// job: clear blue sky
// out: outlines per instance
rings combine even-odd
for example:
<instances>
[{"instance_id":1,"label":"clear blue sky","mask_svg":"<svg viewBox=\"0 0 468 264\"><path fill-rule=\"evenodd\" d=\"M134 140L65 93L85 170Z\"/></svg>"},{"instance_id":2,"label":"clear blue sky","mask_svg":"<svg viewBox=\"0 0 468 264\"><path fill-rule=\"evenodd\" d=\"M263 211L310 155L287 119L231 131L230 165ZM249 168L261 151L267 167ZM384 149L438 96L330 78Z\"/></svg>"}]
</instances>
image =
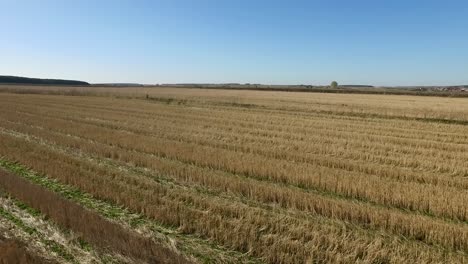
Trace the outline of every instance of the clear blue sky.
<instances>
[{"instance_id":1,"label":"clear blue sky","mask_svg":"<svg viewBox=\"0 0 468 264\"><path fill-rule=\"evenodd\" d=\"M0 0L0 75L80 79L91 82L129 82L152 83L197 82L225 82L287 84L327 84L334 79L342 84L419 85L468 84L468 1L440 0L322 0L318 1L230 0L171 0L163 1L75 0Z\"/></svg>"}]
</instances>

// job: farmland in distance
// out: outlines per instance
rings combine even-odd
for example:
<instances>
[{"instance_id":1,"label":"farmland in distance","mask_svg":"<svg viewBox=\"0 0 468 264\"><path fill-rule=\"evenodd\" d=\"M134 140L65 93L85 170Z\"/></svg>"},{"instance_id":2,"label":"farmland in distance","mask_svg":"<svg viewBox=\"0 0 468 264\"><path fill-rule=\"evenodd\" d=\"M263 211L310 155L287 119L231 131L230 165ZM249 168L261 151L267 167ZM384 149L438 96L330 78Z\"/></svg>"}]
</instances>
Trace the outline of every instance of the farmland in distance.
<instances>
[{"instance_id":1,"label":"farmland in distance","mask_svg":"<svg viewBox=\"0 0 468 264\"><path fill-rule=\"evenodd\" d=\"M465 263L468 258L468 98L393 95L339 94L170 88L132 88L0 86L0 237L17 242L14 247L28 247L26 241L36 241L25 251L46 261L62 263L103 262L128 263L137 262L196 263ZM94 223L102 228L98 231L90 227Z\"/></svg>"}]
</instances>

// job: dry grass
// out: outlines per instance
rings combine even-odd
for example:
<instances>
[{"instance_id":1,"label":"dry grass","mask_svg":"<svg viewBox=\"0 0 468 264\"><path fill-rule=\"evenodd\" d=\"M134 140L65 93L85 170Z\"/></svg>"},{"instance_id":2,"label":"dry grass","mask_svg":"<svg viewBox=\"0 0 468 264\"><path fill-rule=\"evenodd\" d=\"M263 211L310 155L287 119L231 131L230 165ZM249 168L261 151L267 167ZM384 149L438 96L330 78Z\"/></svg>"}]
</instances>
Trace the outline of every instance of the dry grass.
<instances>
[{"instance_id":1,"label":"dry grass","mask_svg":"<svg viewBox=\"0 0 468 264\"><path fill-rule=\"evenodd\" d=\"M82 236L84 240L89 241L103 249L112 249L131 258L149 263L190 263L170 250L156 244L152 239L144 238L130 232L118 225L105 220L96 214L62 198L58 195L30 183L24 179L7 172L0 170L0 185L3 190L31 206L39 210L64 228L71 230Z\"/></svg>"},{"instance_id":2,"label":"dry grass","mask_svg":"<svg viewBox=\"0 0 468 264\"><path fill-rule=\"evenodd\" d=\"M220 245L258 257L269 263L284 263L314 261L339 263L360 262L467 262L468 240L468 186L466 161L468 157L468 105L466 99L375 95L313 94L271 92L173 89L120 89L80 90L80 96L0 94L0 155L23 164L56 179L177 228L188 234L195 234ZM57 88L50 88L46 93L67 94Z\"/></svg>"},{"instance_id":3,"label":"dry grass","mask_svg":"<svg viewBox=\"0 0 468 264\"><path fill-rule=\"evenodd\" d=\"M40 257L31 253L26 250L26 245L14 239L7 239L0 237L0 264L9 264L13 263L22 264L45 264L47 263L52 264L53 262L48 261L44 260Z\"/></svg>"},{"instance_id":4,"label":"dry grass","mask_svg":"<svg viewBox=\"0 0 468 264\"><path fill-rule=\"evenodd\" d=\"M41 256L30 250L28 250L27 245L22 241L18 240L14 238L5 238L0 236L0 264L9 264L13 263L18 264L48 264L57 263L50 260L43 259Z\"/></svg>"}]
</instances>

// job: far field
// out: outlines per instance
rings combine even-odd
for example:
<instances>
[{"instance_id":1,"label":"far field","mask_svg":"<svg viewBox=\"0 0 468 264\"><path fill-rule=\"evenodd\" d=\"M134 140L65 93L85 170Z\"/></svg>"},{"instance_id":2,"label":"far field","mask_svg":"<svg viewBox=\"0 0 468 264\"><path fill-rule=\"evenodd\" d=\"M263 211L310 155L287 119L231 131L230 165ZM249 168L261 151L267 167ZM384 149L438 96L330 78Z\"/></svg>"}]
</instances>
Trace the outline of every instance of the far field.
<instances>
[{"instance_id":1,"label":"far field","mask_svg":"<svg viewBox=\"0 0 468 264\"><path fill-rule=\"evenodd\" d=\"M43 261L77 263L128 262L204 263L468 263L468 98L390 95L339 94L170 88L106 88L0 86L0 239L13 243L15 250L28 257L35 256Z\"/></svg>"}]
</instances>

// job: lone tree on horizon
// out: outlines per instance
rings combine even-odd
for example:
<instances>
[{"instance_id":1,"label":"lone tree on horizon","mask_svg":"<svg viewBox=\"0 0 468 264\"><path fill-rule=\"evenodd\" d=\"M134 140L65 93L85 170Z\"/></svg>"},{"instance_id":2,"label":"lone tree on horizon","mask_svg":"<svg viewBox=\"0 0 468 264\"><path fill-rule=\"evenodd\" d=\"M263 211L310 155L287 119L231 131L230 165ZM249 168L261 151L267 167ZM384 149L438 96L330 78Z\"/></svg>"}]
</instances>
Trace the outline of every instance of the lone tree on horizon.
<instances>
[{"instance_id":1,"label":"lone tree on horizon","mask_svg":"<svg viewBox=\"0 0 468 264\"><path fill-rule=\"evenodd\" d=\"M338 83L336 81L332 81L330 85L330 87L335 89L336 88L338 87Z\"/></svg>"}]
</instances>

